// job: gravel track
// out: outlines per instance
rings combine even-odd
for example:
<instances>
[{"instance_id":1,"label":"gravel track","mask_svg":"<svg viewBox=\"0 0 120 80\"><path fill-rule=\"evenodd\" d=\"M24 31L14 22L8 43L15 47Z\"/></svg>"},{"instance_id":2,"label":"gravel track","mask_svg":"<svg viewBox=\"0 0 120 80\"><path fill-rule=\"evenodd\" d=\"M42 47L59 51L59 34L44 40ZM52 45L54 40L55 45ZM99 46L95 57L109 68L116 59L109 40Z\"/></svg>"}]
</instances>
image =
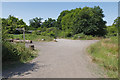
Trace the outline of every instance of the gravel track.
<instances>
[{"instance_id":1,"label":"gravel track","mask_svg":"<svg viewBox=\"0 0 120 80\"><path fill-rule=\"evenodd\" d=\"M29 63L23 64L13 69L11 69L3 71L3 77L21 78L101 78L102 76L102 79L104 75L103 73L104 71L95 64L92 61L90 57L86 51L86 48L90 45L98 41L99 40L75 40L61 39L57 39L58 42L33 42L33 43L38 51L38 57L33 60Z\"/></svg>"}]
</instances>

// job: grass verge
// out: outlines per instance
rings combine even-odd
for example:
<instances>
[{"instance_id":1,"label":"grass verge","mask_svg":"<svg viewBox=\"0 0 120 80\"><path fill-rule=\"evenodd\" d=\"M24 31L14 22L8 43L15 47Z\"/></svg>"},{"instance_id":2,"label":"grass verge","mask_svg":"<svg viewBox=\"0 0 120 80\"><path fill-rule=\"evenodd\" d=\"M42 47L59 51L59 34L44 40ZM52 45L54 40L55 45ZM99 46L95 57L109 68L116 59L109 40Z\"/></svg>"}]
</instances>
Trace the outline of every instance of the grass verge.
<instances>
[{"instance_id":1,"label":"grass verge","mask_svg":"<svg viewBox=\"0 0 120 80\"><path fill-rule=\"evenodd\" d=\"M90 53L92 57L92 61L97 63L101 66L104 67L104 68L107 72L108 77L113 78L118 78L118 37L112 37L108 39L103 39L100 41L92 45L88 48L88 52Z\"/></svg>"},{"instance_id":2,"label":"grass verge","mask_svg":"<svg viewBox=\"0 0 120 80\"><path fill-rule=\"evenodd\" d=\"M28 40L38 41L42 41L42 39L45 39L45 41L51 41L55 38L49 36L45 36L33 34L25 34L25 39ZM15 38L23 39L23 34L14 34L16 35L12 34L8 34L12 37L10 38L17 39Z\"/></svg>"}]
</instances>

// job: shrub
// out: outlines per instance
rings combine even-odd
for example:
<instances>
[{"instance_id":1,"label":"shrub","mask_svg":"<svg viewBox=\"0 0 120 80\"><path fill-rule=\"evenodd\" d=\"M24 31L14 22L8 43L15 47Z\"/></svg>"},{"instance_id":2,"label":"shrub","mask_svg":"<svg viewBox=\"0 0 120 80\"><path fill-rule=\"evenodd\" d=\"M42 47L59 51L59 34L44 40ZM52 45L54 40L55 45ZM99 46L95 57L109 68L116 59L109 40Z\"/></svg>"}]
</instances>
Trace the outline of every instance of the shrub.
<instances>
[{"instance_id":1,"label":"shrub","mask_svg":"<svg viewBox=\"0 0 120 80\"><path fill-rule=\"evenodd\" d=\"M36 30L37 31L33 31L32 34L41 35L41 33L40 32Z\"/></svg>"},{"instance_id":2,"label":"shrub","mask_svg":"<svg viewBox=\"0 0 120 80\"><path fill-rule=\"evenodd\" d=\"M90 40L92 40L94 37L91 35L89 35L85 37L85 39Z\"/></svg>"},{"instance_id":3,"label":"shrub","mask_svg":"<svg viewBox=\"0 0 120 80\"><path fill-rule=\"evenodd\" d=\"M52 31L46 34L48 35L46 36L55 37L55 33Z\"/></svg>"},{"instance_id":4,"label":"shrub","mask_svg":"<svg viewBox=\"0 0 120 80\"><path fill-rule=\"evenodd\" d=\"M46 35L46 32L41 32L41 35L44 36Z\"/></svg>"},{"instance_id":5,"label":"shrub","mask_svg":"<svg viewBox=\"0 0 120 80\"><path fill-rule=\"evenodd\" d=\"M73 36L73 39L83 39L90 40L95 38L91 35L86 35L82 33L78 34L77 34Z\"/></svg>"},{"instance_id":6,"label":"shrub","mask_svg":"<svg viewBox=\"0 0 120 80\"><path fill-rule=\"evenodd\" d=\"M60 31L62 32L59 31L58 37L67 38L68 37L72 37L73 33L70 31Z\"/></svg>"},{"instance_id":7,"label":"shrub","mask_svg":"<svg viewBox=\"0 0 120 80\"><path fill-rule=\"evenodd\" d=\"M56 38L57 36L57 29L54 27L50 27L52 28L47 28L45 32L41 32L42 37L43 36L47 36Z\"/></svg>"},{"instance_id":8,"label":"shrub","mask_svg":"<svg viewBox=\"0 0 120 80\"><path fill-rule=\"evenodd\" d=\"M117 36L118 30L119 29L115 26L107 26L107 33L106 37L108 37Z\"/></svg>"},{"instance_id":9,"label":"shrub","mask_svg":"<svg viewBox=\"0 0 120 80\"><path fill-rule=\"evenodd\" d=\"M26 46L19 44L12 44L8 42L3 42L2 45L2 49L3 53L2 51L2 57L3 63L6 62L12 61L16 61L25 62L31 59L36 56L33 52L34 51L32 51L27 48L24 47Z\"/></svg>"},{"instance_id":10,"label":"shrub","mask_svg":"<svg viewBox=\"0 0 120 80\"><path fill-rule=\"evenodd\" d=\"M87 37L86 36L86 35L82 33L78 34L75 34L73 37L73 39L78 39Z\"/></svg>"},{"instance_id":11,"label":"shrub","mask_svg":"<svg viewBox=\"0 0 120 80\"><path fill-rule=\"evenodd\" d=\"M52 31L55 33L56 31L57 33L57 29L54 27L50 27L52 28L47 28L46 31L48 33Z\"/></svg>"},{"instance_id":12,"label":"shrub","mask_svg":"<svg viewBox=\"0 0 120 80\"><path fill-rule=\"evenodd\" d=\"M64 38L65 36L65 32L64 31L60 31L58 34L58 37Z\"/></svg>"},{"instance_id":13,"label":"shrub","mask_svg":"<svg viewBox=\"0 0 120 80\"><path fill-rule=\"evenodd\" d=\"M65 32L65 37L71 37L72 36L72 32Z\"/></svg>"}]
</instances>

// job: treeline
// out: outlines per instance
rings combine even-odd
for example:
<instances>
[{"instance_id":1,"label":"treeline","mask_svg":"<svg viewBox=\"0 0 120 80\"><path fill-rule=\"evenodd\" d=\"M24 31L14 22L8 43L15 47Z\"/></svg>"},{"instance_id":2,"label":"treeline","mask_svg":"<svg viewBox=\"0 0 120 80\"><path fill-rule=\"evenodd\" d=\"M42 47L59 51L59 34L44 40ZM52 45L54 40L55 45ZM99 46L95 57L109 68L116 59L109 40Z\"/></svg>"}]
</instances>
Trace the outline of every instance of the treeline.
<instances>
[{"instance_id":1,"label":"treeline","mask_svg":"<svg viewBox=\"0 0 120 80\"><path fill-rule=\"evenodd\" d=\"M54 37L58 37L56 36L63 37L73 37L75 35L80 34L96 36L100 37L103 36L105 37L107 35L111 36L113 35L117 35L117 32L118 18L115 20L112 26L106 26L106 21L103 20L104 16L103 11L99 6L96 6L92 8L88 7L80 8L73 9L69 11L70 10L65 10L60 13L57 20L50 18L49 18L43 22L42 21L43 18L39 17L34 18L29 20L29 24L31 25L26 25L26 23L22 20L24 19L19 19L13 16L9 15L9 17L5 19L6 18L2 18L2 26L3 34L9 33L10 34L14 34L18 33L19 34L23 32L21 31L17 31L16 28L22 28L24 27L26 31L31 30L36 34L39 35Z\"/></svg>"},{"instance_id":2,"label":"treeline","mask_svg":"<svg viewBox=\"0 0 120 80\"><path fill-rule=\"evenodd\" d=\"M117 17L114 21L114 22L111 26L107 26L107 36L117 36L119 34L120 26L120 17Z\"/></svg>"}]
</instances>

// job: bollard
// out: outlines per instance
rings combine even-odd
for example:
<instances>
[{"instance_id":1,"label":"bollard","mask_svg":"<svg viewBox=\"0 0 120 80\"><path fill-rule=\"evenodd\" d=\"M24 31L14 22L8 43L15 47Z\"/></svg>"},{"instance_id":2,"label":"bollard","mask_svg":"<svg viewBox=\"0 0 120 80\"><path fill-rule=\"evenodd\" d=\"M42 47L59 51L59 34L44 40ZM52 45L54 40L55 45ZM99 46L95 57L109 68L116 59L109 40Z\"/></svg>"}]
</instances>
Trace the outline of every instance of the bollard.
<instances>
[{"instance_id":1,"label":"bollard","mask_svg":"<svg viewBox=\"0 0 120 80\"><path fill-rule=\"evenodd\" d=\"M34 45L32 43L30 46L29 44L29 48L32 50L34 50Z\"/></svg>"},{"instance_id":2,"label":"bollard","mask_svg":"<svg viewBox=\"0 0 120 80\"><path fill-rule=\"evenodd\" d=\"M30 40L30 43L32 43L32 40Z\"/></svg>"},{"instance_id":3,"label":"bollard","mask_svg":"<svg viewBox=\"0 0 120 80\"><path fill-rule=\"evenodd\" d=\"M45 39L42 39L42 41L45 41Z\"/></svg>"},{"instance_id":4,"label":"bollard","mask_svg":"<svg viewBox=\"0 0 120 80\"><path fill-rule=\"evenodd\" d=\"M55 42L57 42L55 38L54 41Z\"/></svg>"}]
</instances>

